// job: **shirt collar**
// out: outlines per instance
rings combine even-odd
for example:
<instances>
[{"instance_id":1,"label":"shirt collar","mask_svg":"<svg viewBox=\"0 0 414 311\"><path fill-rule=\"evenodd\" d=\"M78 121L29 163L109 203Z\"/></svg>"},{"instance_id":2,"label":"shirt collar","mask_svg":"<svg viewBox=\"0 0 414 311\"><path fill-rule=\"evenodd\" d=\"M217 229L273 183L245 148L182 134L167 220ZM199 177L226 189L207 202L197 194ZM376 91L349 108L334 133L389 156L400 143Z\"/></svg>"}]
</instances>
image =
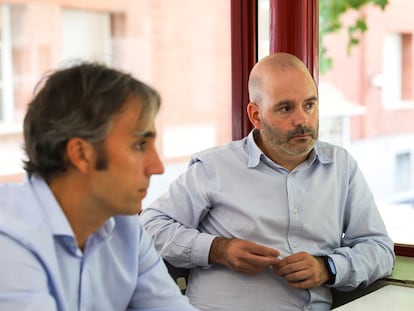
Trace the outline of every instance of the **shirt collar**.
<instances>
[{"instance_id":1,"label":"shirt collar","mask_svg":"<svg viewBox=\"0 0 414 311\"><path fill-rule=\"evenodd\" d=\"M29 176L29 180L37 196L47 218L53 235L59 235L74 236L73 231L64 213L51 190L48 185L44 179L35 175Z\"/></svg>"},{"instance_id":2,"label":"shirt collar","mask_svg":"<svg viewBox=\"0 0 414 311\"><path fill-rule=\"evenodd\" d=\"M333 162L332 148L329 148L330 152L324 147L327 146L327 143L319 141L317 141L312 151L311 157L312 156L313 156L313 160L310 156L309 159L313 161L312 162L317 158L319 162L323 164L328 164Z\"/></svg>"},{"instance_id":3,"label":"shirt collar","mask_svg":"<svg viewBox=\"0 0 414 311\"><path fill-rule=\"evenodd\" d=\"M264 156L263 152L261 150L257 145L255 141L255 136L257 135L258 131L254 128L249 134L247 138L247 143L249 158L248 162L248 166L249 168L256 167L259 165L262 154Z\"/></svg>"}]
</instances>

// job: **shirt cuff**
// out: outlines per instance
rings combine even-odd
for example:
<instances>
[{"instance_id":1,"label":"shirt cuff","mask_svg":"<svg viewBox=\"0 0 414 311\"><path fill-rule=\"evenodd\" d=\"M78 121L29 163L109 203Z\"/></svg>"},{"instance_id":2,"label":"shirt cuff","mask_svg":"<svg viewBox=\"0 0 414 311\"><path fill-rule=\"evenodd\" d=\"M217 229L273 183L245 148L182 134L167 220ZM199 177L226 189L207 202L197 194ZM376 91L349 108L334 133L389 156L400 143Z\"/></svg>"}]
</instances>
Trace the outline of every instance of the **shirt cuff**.
<instances>
[{"instance_id":1,"label":"shirt cuff","mask_svg":"<svg viewBox=\"0 0 414 311\"><path fill-rule=\"evenodd\" d=\"M191 254L191 261L195 266L199 266L206 267L210 264L208 262L209 258L209 254L212 242L216 237L216 236L204 233L200 233L197 237L193 245L193 248Z\"/></svg>"}]
</instances>

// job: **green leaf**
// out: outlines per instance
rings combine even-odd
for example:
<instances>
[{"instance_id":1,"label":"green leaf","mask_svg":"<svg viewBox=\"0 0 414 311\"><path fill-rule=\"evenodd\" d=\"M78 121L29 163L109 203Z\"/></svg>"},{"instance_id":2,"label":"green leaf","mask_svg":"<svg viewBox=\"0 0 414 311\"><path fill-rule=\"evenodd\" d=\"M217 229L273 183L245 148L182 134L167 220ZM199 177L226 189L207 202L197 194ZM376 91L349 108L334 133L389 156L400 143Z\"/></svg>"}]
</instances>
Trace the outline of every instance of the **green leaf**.
<instances>
[{"instance_id":1,"label":"green leaf","mask_svg":"<svg viewBox=\"0 0 414 311\"><path fill-rule=\"evenodd\" d=\"M370 5L380 7L383 11L388 4L389 0L319 0L319 44L320 48L319 59L319 67L321 73L325 73L332 67L333 61L323 43L324 36L331 33L339 32L344 26L341 20L342 16L350 10L354 10L359 11L363 6ZM347 51L349 55L352 48L358 45L360 41L357 36L360 36L368 30L368 26L366 23L366 18L361 11L359 15L351 25L347 26L348 32L348 38Z\"/></svg>"}]
</instances>

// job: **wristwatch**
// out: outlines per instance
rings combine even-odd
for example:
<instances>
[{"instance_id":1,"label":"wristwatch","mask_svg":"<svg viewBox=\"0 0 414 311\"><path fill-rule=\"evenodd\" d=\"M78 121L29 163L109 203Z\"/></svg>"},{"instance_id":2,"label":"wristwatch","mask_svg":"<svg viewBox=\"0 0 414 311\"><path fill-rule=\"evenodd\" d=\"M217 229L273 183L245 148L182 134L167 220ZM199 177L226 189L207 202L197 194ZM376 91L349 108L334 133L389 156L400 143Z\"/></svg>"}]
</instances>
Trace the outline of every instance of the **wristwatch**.
<instances>
[{"instance_id":1,"label":"wristwatch","mask_svg":"<svg viewBox=\"0 0 414 311\"><path fill-rule=\"evenodd\" d=\"M327 269L329 275L329 279L327 280L325 284L329 285L333 285L335 283L337 271L336 270L334 262L332 258L326 255L324 256L322 256L322 258L324 262Z\"/></svg>"}]
</instances>

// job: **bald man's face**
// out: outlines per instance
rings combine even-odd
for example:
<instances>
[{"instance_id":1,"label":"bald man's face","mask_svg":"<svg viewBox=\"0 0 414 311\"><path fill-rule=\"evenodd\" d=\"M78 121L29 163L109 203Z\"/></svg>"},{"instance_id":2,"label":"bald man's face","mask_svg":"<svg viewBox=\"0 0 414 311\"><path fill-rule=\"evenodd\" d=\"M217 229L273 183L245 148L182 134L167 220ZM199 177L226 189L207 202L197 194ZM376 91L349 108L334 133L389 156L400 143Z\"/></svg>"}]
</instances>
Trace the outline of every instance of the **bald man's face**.
<instances>
[{"instance_id":1,"label":"bald man's face","mask_svg":"<svg viewBox=\"0 0 414 311\"><path fill-rule=\"evenodd\" d=\"M288 158L303 158L307 156L312 149L318 137L318 130L319 120L317 90L312 78L308 72L302 69L293 67L286 67L282 69L278 68L265 73L263 77L262 91L263 99L260 104L255 104L257 110L253 122L256 128L260 130L261 143L265 153L273 159Z\"/></svg>"}]
</instances>

